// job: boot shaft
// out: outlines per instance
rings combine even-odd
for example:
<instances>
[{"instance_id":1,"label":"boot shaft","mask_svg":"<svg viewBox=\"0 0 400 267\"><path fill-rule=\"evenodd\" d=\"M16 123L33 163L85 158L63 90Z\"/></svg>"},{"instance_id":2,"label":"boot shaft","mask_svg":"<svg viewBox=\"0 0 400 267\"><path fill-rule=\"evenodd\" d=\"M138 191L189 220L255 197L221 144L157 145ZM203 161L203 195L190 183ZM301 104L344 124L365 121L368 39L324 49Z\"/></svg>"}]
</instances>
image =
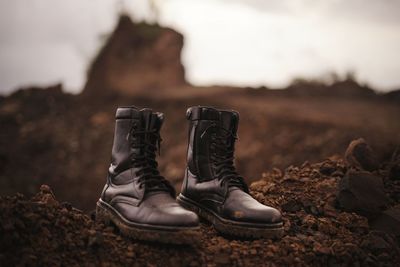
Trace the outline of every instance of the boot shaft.
<instances>
[{"instance_id":1,"label":"boot shaft","mask_svg":"<svg viewBox=\"0 0 400 267\"><path fill-rule=\"evenodd\" d=\"M187 118L189 121L189 138L187 158L187 163L189 171L200 179L205 181L213 179L217 176L217 172L215 164L215 157L219 156L223 157L228 156L233 156L235 141L238 127L239 117L238 112L225 110L219 110L208 107L196 106L198 107L192 107L187 110ZM215 141L224 142L222 151L217 148ZM215 155L217 154L226 153L226 151L231 151L232 155Z\"/></svg>"},{"instance_id":2,"label":"boot shaft","mask_svg":"<svg viewBox=\"0 0 400 267\"><path fill-rule=\"evenodd\" d=\"M158 136L163 122L163 114L154 112L150 109L139 109L133 106L129 107L121 107L116 110L116 117L115 128L111 160L111 165L109 169L110 174L116 174L132 167L132 155L140 155L154 157L151 155L146 155L146 150L143 144L148 143L154 146L159 146L158 141L156 137ZM153 131L154 134L145 134Z\"/></svg>"},{"instance_id":3,"label":"boot shaft","mask_svg":"<svg viewBox=\"0 0 400 267\"><path fill-rule=\"evenodd\" d=\"M138 187L135 191L138 193L136 197L139 199L148 192L163 191L169 192L171 195L175 195L175 190L165 178L158 172L158 164L156 160L156 152L160 150L160 141L161 143L160 131L164 117L163 113L154 112L150 109L139 109L135 107L120 107L116 113L116 122L111 161L108 177L108 185L128 185L132 183Z\"/></svg>"}]
</instances>

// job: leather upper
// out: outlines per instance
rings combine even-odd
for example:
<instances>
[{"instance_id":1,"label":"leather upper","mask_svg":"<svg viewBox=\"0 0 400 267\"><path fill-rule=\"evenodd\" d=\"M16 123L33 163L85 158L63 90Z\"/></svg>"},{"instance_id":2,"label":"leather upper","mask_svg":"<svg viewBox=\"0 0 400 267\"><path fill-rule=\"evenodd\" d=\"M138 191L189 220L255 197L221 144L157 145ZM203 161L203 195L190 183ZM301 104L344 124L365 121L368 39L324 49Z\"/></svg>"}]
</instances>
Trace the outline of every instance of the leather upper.
<instances>
[{"instance_id":1,"label":"leather upper","mask_svg":"<svg viewBox=\"0 0 400 267\"><path fill-rule=\"evenodd\" d=\"M282 221L281 213L274 208L261 204L248 193L237 187L228 187L227 184L223 185L221 183L218 179L214 179L207 181L199 182L199 179L195 176L187 169L181 193L186 197L197 203L202 207L209 209L223 218L230 220L243 222L264 224L262 223L277 223Z\"/></svg>"},{"instance_id":2,"label":"leather upper","mask_svg":"<svg viewBox=\"0 0 400 267\"><path fill-rule=\"evenodd\" d=\"M198 225L198 219L196 214L190 211L184 209L176 203L174 189L165 178L160 175L157 168L157 162L155 161L156 151L159 147L160 139L159 133L163 122L163 114L155 112L149 109L142 109L140 110L135 107L123 107L117 109L115 129L111 160L111 164L108 173L107 183L102 192L101 199L117 211L123 217L132 223L162 226L194 226Z\"/></svg>"},{"instance_id":3,"label":"leather upper","mask_svg":"<svg viewBox=\"0 0 400 267\"><path fill-rule=\"evenodd\" d=\"M181 193L185 197L225 219L236 221L252 223L276 223L282 221L281 215L279 211L271 207L262 204L257 201L249 194L247 186L236 172L233 165L233 156L234 146L238 127L239 115L236 111L218 110L213 108L200 106L188 108L187 117L189 121L189 138L187 166ZM224 155L218 155L222 153L232 154L233 155L226 155L225 165L219 166L216 162L220 161L224 162ZM215 142L217 138L219 143L217 149Z\"/></svg>"},{"instance_id":4,"label":"leather upper","mask_svg":"<svg viewBox=\"0 0 400 267\"><path fill-rule=\"evenodd\" d=\"M191 172L198 175L199 179L208 180L213 179L216 175L214 167L210 157L212 152L212 144L211 139L217 135L217 127L221 127L235 135L238 127L239 114L234 111L227 111L223 110L221 111L212 108L199 106L189 108L186 115L189 122L189 138L187 160L188 167ZM229 146L233 149L234 145L234 139Z\"/></svg>"}]
</instances>

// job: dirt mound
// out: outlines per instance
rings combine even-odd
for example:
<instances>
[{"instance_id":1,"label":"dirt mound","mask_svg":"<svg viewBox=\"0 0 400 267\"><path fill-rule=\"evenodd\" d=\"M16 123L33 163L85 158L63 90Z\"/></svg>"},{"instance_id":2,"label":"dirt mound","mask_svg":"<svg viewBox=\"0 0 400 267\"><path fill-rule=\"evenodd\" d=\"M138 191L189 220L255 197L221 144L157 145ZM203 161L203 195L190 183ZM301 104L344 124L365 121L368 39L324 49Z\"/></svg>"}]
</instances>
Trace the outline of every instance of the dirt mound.
<instances>
[{"instance_id":1,"label":"dirt mound","mask_svg":"<svg viewBox=\"0 0 400 267\"><path fill-rule=\"evenodd\" d=\"M285 226L285 236L280 240L238 240L218 235L209 224L202 223L200 244L193 246L175 246L134 241L120 236L113 227L96 224L92 218L67 203L59 203L48 186L41 186L39 193L30 200L20 194L12 197L0 197L0 261L6 265L27 265L32 266L55 265L74 265L107 266L132 264L139 266L238 266L246 265L259 266L347 266L351 265L360 266L396 266L400 260L400 239L398 233L385 232L385 227L379 231L371 227L367 218L355 213L346 212L338 208L336 202L338 183L351 166L347 166L341 159L332 158L316 164L304 163L301 167L291 166L284 171L277 169L263 174L262 179L250 185L251 193L260 202L278 207L283 213ZM381 228L387 221L386 217L393 213L400 201L398 197L400 181L387 178L385 169L380 169L374 173L384 180L386 193L390 198L390 208L378 222ZM388 223L393 223L392 216Z\"/></svg>"}]
</instances>

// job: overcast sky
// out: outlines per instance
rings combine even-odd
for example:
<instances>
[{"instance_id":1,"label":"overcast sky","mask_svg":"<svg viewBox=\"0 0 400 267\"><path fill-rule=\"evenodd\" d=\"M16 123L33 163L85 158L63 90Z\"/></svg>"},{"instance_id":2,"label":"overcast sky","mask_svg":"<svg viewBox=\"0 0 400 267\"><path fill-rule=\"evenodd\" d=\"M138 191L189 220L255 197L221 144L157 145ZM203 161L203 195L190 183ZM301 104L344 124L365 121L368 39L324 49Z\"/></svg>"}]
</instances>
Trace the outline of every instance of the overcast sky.
<instances>
[{"instance_id":1,"label":"overcast sky","mask_svg":"<svg viewBox=\"0 0 400 267\"><path fill-rule=\"evenodd\" d=\"M350 71L355 72L358 79L384 91L400 88L400 0L296 0L200 0L153 0L158 12L158 20L161 24L175 28L184 34L185 42L182 59L186 69L187 79L192 83L198 85L226 84L230 85L284 87L297 77L310 78L326 77L332 72L342 75ZM0 0L0 93L5 94L21 86L34 85L48 85L61 81L69 92L79 92L84 84L87 67L102 44L103 37L112 31L121 10L128 12L138 20L153 18L149 2L144 0Z\"/></svg>"}]
</instances>

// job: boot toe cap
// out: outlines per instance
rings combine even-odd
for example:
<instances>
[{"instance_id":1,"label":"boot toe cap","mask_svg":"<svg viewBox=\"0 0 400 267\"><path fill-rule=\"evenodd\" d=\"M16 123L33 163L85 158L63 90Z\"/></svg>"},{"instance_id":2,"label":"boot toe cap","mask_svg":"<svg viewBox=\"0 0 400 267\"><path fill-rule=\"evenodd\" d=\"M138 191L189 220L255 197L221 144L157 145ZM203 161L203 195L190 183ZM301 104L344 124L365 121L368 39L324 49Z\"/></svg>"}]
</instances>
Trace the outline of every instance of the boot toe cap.
<instances>
[{"instance_id":1,"label":"boot toe cap","mask_svg":"<svg viewBox=\"0 0 400 267\"><path fill-rule=\"evenodd\" d=\"M251 223L264 224L273 224L282 222L282 216L279 210L272 207L267 206L260 203L254 199L249 195L242 191L234 190L238 192L231 192L231 194L226 201L225 212L226 218L231 220Z\"/></svg>"},{"instance_id":2,"label":"boot toe cap","mask_svg":"<svg viewBox=\"0 0 400 267\"><path fill-rule=\"evenodd\" d=\"M265 206L265 208L263 209L253 209L249 208L231 212L230 216L226 216L231 220L244 222L262 224L271 224L278 223L282 222L282 217L280 212L276 209L269 207Z\"/></svg>"},{"instance_id":3,"label":"boot toe cap","mask_svg":"<svg viewBox=\"0 0 400 267\"><path fill-rule=\"evenodd\" d=\"M265 222L270 223L277 223L282 222L282 216L279 210L278 210L274 208L269 208L263 212L263 216L262 217Z\"/></svg>"},{"instance_id":4,"label":"boot toe cap","mask_svg":"<svg viewBox=\"0 0 400 267\"><path fill-rule=\"evenodd\" d=\"M169 196L164 196L160 195L149 198L143 202L138 206L131 205L127 203L118 203L114 206L119 213L126 220L133 223L146 225L166 227L195 227L199 225L199 220L197 214L194 213L183 208Z\"/></svg>"},{"instance_id":5,"label":"boot toe cap","mask_svg":"<svg viewBox=\"0 0 400 267\"><path fill-rule=\"evenodd\" d=\"M166 217L165 215L166 221L165 223L170 223L168 224L173 225L183 227L195 227L199 225L199 219L197 215L193 212L185 210L183 208L179 208L183 210L178 212L169 214Z\"/></svg>"},{"instance_id":6,"label":"boot toe cap","mask_svg":"<svg viewBox=\"0 0 400 267\"><path fill-rule=\"evenodd\" d=\"M199 220L197 215L193 212L186 210L179 206L173 206L175 207L170 207L159 210L157 209L152 215L148 217L148 223L150 224L167 226L188 227L195 227L199 225Z\"/></svg>"}]
</instances>

